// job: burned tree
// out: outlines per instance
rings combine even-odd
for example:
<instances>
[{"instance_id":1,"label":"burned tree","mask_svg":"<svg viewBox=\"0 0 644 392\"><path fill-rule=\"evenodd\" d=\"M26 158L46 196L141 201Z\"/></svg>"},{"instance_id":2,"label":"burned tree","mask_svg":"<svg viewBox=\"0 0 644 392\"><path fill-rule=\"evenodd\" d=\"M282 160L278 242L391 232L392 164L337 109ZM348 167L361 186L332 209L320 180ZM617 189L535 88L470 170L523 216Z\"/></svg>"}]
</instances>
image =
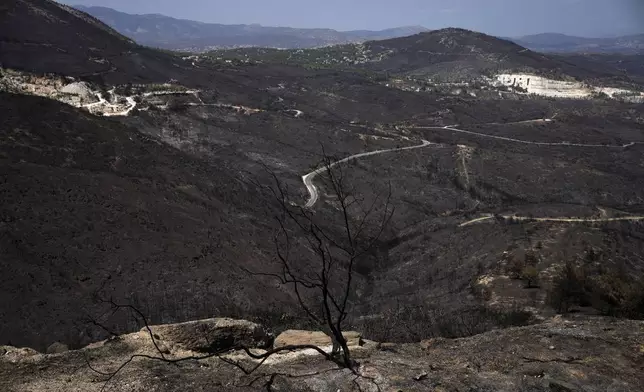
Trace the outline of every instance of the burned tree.
<instances>
[{"instance_id":1,"label":"burned tree","mask_svg":"<svg viewBox=\"0 0 644 392\"><path fill-rule=\"evenodd\" d=\"M390 186L383 192L362 196L355 186L351 185L341 165L334 165L334 160L325 155L323 163L325 186L329 191L329 205L335 209L331 217L328 213L326 220L312 210L295 203L286 186L273 174L274 185L270 188L277 202L276 219L278 229L275 236L275 272L265 272L247 271L254 275L270 276L292 289L299 305L309 318L330 334L333 344L331 356L339 366L350 368L355 367L343 331L349 313L357 275L356 268L358 263L369 257L373 257L373 251L391 219L393 212Z\"/></svg>"},{"instance_id":2,"label":"burned tree","mask_svg":"<svg viewBox=\"0 0 644 392\"><path fill-rule=\"evenodd\" d=\"M246 375L254 374L270 356L281 353L306 349L315 350L320 356L342 368L347 368L356 374L356 379L363 378L375 383L371 378L361 375L351 355L347 340L343 333L351 308L357 277L356 267L359 263L371 258L393 214L390 185L384 192L376 192L361 196L356 187L352 186L340 164L325 155L324 162L324 174L325 188L329 190L329 205L333 208L324 215L296 203L296 196L290 194L286 185L280 181L275 173L271 173L272 183L268 185L254 184L269 189L274 197L275 234L274 238L275 254L273 269L265 271L244 270L251 276L274 278L292 290L299 306L309 319L328 332L333 342L333 347L330 353L313 344L293 344L258 352L246 346L239 347L253 363L249 365L226 356L227 349L182 357L165 354L143 313L137 308L129 304L119 304L110 299L101 301L110 305L112 313L119 310L126 310L144 325L155 351L155 355L135 354L115 369L108 371L97 369L87 359L87 364L92 371L105 377L105 385L134 360L138 358L172 364L216 358L240 370ZM256 379L269 376L267 385L268 390L277 373L259 375Z\"/></svg>"}]
</instances>

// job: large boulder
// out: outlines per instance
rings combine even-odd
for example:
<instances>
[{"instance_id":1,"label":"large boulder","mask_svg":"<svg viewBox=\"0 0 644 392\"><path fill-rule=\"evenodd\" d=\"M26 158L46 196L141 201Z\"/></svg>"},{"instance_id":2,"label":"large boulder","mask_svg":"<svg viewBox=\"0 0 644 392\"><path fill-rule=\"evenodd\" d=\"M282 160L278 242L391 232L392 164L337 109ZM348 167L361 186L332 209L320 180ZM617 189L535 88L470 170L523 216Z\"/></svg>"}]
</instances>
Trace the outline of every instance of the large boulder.
<instances>
[{"instance_id":1,"label":"large boulder","mask_svg":"<svg viewBox=\"0 0 644 392\"><path fill-rule=\"evenodd\" d=\"M64 344L59 342L55 342L48 347L46 351L47 354L58 354L63 353L69 351L69 350L68 346Z\"/></svg>"},{"instance_id":2,"label":"large boulder","mask_svg":"<svg viewBox=\"0 0 644 392\"><path fill-rule=\"evenodd\" d=\"M210 353L242 348L266 348L270 347L274 338L273 334L262 326L258 324L244 320L237 320L226 318L215 318L176 324L150 326L152 332L156 338L187 350ZM145 327L140 331L147 332Z\"/></svg>"},{"instance_id":3,"label":"large boulder","mask_svg":"<svg viewBox=\"0 0 644 392\"><path fill-rule=\"evenodd\" d=\"M286 346L297 345L312 345L320 347L331 346L332 344L332 338L323 332L319 331L287 330L278 335L273 345L274 348L278 348ZM350 347L361 346L363 342L361 333L352 331L344 331L343 335L347 341L347 345Z\"/></svg>"}]
</instances>

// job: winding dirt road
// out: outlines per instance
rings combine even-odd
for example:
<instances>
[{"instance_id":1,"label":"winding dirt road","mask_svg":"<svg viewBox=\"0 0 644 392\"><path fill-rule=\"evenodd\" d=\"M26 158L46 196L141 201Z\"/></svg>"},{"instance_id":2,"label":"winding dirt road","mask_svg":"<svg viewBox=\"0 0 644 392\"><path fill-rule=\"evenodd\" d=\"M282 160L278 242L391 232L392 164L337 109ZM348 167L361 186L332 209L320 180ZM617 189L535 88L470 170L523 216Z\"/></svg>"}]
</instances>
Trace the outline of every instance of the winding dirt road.
<instances>
[{"instance_id":1,"label":"winding dirt road","mask_svg":"<svg viewBox=\"0 0 644 392\"><path fill-rule=\"evenodd\" d=\"M500 136L486 134L454 128L456 127L456 125L452 126L448 125L443 127L433 127L423 126L415 127L411 126L410 128L423 129L444 130L468 134L476 136L489 138L511 142L533 145L544 146L561 146L580 147L603 148L626 148L640 143L632 142L627 144L621 145L591 144L563 142L540 142L523 140Z\"/></svg>"},{"instance_id":2,"label":"winding dirt road","mask_svg":"<svg viewBox=\"0 0 644 392\"><path fill-rule=\"evenodd\" d=\"M183 91L165 90L163 91L159 91L147 92L142 95L143 97L169 95L182 95L193 94L202 102L198 94L201 90L187 90ZM137 107L137 103L134 98L134 96L130 96L125 98L128 104L127 108L121 111L115 112L104 112L103 115L108 117L117 116L127 116ZM94 94L97 97L98 101L93 103L82 105L81 107L88 109L88 110L98 106L109 107L113 109L118 106L107 101L103 96L101 92L95 91ZM115 87L112 90L108 91L112 96L114 93Z\"/></svg>"},{"instance_id":3,"label":"winding dirt road","mask_svg":"<svg viewBox=\"0 0 644 392\"><path fill-rule=\"evenodd\" d=\"M559 218L547 217L539 218L522 216L506 215L500 215L505 219L512 219L518 221L556 222L579 223L607 222L626 221L644 221L644 216L633 216L609 218ZM494 215L489 214L460 224L459 227L469 226L477 223L486 222L495 219Z\"/></svg>"},{"instance_id":4,"label":"winding dirt road","mask_svg":"<svg viewBox=\"0 0 644 392\"><path fill-rule=\"evenodd\" d=\"M524 140L501 136L485 134L456 128L459 125L448 125L443 127L429 126L411 126L408 128L439 130L461 133L509 142L540 146L586 147L587 148L617 148L622 149L630 147L636 144L642 144L642 142L632 142L621 145L595 144L590 144L563 142L541 142ZM317 175L328 169L325 166L303 176L302 179L310 195L309 199L305 206L309 208L313 207L319 198L319 193L317 188L312 181ZM420 148L435 144L426 140L422 140L423 144L415 146L393 149L381 150L357 154L332 163L329 168L342 163L355 159L372 155ZM514 217L515 219L524 220L530 219L540 221L583 222L594 222L628 220L644 220L644 217L608 218L600 220L595 220L579 218L540 218ZM516 122L516 124L538 122L550 123L554 120L550 118L539 119ZM492 219L494 216L486 216L460 225L463 226L477 222Z\"/></svg>"},{"instance_id":5,"label":"winding dirt road","mask_svg":"<svg viewBox=\"0 0 644 392\"><path fill-rule=\"evenodd\" d=\"M96 106L107 104L107 101L105 100L100 92L94 92L95 95L99 101L97 102L92 103L83 105L81 107L89 109Z\"/></svg>"},{"instance_id":6,"label":"winding dirt road","mask_svg":"<svg viewBox=\"0 0 644 392\"><path fill-rule=\"evenodd\" d=\"M128 101L129 106L127 109L120 112L108 113L107 112L102 115L105 116L127 116L137 105L137 104L133 97L126 97L127 103Z\"/></svg>"},{"instance_id":7,"label":"winding dirt road","mask_svg":"<svg viewBox=\"0 0 644 392\"><path fill-rule=\"evenodd\" d=\"M129 107L123 111L110 113L105 111L102 116L109 116L107 117L116 116L127 116L137 106L137 102L135 101L133 97L126 97ZM99 101L90 104L82 105L81 107L88 109L88 110L96 106L102 106L114 108L118 105L111 104L107 101L100 92L94 92ZM114 93L114 89L109 92Z\"/></svg>"},{"instance_id":8,"label":"winding dirt road","mask_svg":"<svg viewBox=\"0 0 644 392\"><path fill-rule=\"evenodd\" d=\"M457 128L458 125L448 125L443 127L421 126L411 126L408 128L439 130L461 133L509 142L540 146L555 146L576 147L599 148L615 148L624 149L644 142L631 142L623 145L591 144L563 142L541 142L518 139L508 137L485 134L461 129ZM348 157L330 164L329 167L325 166L319 168L303 176L302 179L310 195L309 199L305 206L309 208L313 207L319 198L319 192L313 181L317 175L339 164L347 162L351 160L368 156L392 152L422 148L434 144L426 140L422 140L422 145L394 149L380 150L357 154ZM539 218L509 215L503 215L503 219L512 219L522 221L553 222L565 222L572 223L595 222L636 221L644 221L644 216L635 216L608 218L581 218L545 217ZM483 216L460 224L459 227L463 227L483 222L489 222L496 217L491 214L487 214ZM538 122L551 123L553 119L545 118L543 119L531 120L516 122L516 124Z\"/></svg>"},{"instance_id":9,"label":"winding dirt road","mask_svg":"<svg viewBox=\"0 0 644 392\"><path fill-rule=\"evenodd\" d=\"M319 199L319 193L317 188L313 182L314 178L319 174L324 172L328 169L340 164L345 163L351 160L374 155L393 152L416 149L426 147L430 145L436 145L426 140L422 140L422 144L414 146L390 149L380 150L356 154L334 162L328 165L323 166L303 176L302 179L309 193L309 199L305 205L306 208L312 208Z\"/></svg>"},{"instance_id":10,"label":"winding dirt road","mask_svg":"<svg viewBox=\"0 0 644 392\"><path fill-rule=\"evenodd\" d=\"M540 142L530 141L469 131L457 128L457 125L449 125L442 127L411 127L409 128L424 129L445 130L505 141L540 146L554 146L577 147L602 148L615 148L622 149L633 146L637 144L642 144L642 142L632 142L621 145L591 144L560 142ZM539 218L508 215L501 216L506 219L512 219L520 221L555 222L567 222L571 223L596 222L631 221L644 221L644 216L634 216L611 218L563 218L547 217ZM490 221L494 219L494 215L488 214L481 217L460 224L459 227L463 227L482 222ZM552 122L552 119L540 119L538 120L532 120L517 122L518 123L543 122Z\"/></svg>"}]
</instances>

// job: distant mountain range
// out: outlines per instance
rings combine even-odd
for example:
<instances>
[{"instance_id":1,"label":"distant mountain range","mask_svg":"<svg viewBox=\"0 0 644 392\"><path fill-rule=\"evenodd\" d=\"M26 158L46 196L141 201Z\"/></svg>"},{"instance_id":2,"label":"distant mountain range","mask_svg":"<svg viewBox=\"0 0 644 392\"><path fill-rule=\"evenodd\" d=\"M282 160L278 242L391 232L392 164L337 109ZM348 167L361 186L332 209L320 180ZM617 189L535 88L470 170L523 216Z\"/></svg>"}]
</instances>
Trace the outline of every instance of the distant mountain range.
<instances>
[{"instance_id":1,"label":"distant mountain range","mask_svg":"<svg viewBox=\"0 0 644 392\"><path fill-rule=\"evenodd\" d=\"M253 24L226 25L178 19L158 14L149 14L139 15L123 13L110 8L93 6L89 7L77 5L76 8L97 18L122 34L144 45L175 50L202 51L226 48L253 47L283 48L288 49L317 47L374 40L382 40L407 36L430 31L422 26L407 26L375 31L367 30L339 31L331 29L314 28L310 29L282 27L269 27ZM644 54L644 34L610 38L592 38L578 37L555 33L546 33L515 38L504 38L534 51L558 53L599 53Z\"/></svg>"},{"instance_id":2,"label":"distant mountain range","mask_svg":"<svg viewBox=\"0 0 644 392\"><path fill-rule=\"evenodd\" d=\"M131 38L141 44L167 49L201 51L212 49L257 46L279 48L309 48L337 44L361 42L371 40L385 39L411 35L429 30L421 26L408 26L376 31L365 30L345 31L338 31L331 29L308 29L281 27L267 27L255 24L247 25L230 25L207 23L178 19L158 14L132 15L104 7L96 7L74 6L78 9L96 17L122 34Z\"/></svg>"},{"instance_id":3,"label":"distant mountain range","mask_svg":"<svg viewBox=\"0 0 644 392\"><path fill-rule=\"evenodd\" d=\"M609 53L632 54L644 54L644 34L626 36L611 38L588 38L571 36L554 33L545 33L543 34L531 35L518 38L507 38L520 45L535 51L544 52L567 53Z\"/></svg>"}]
</instances>

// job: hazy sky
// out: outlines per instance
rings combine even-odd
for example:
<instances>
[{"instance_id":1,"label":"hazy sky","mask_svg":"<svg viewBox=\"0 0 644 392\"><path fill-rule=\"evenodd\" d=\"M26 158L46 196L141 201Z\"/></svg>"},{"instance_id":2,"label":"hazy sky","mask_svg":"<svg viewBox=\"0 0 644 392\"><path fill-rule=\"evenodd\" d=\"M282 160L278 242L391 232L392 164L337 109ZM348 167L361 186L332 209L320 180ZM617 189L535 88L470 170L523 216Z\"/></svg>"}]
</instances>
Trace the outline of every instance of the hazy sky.
<instances>
[{"instance_id":1,"label":"hazy sky","mask_svg":"<svg viewBox=\"0 0 644 392\"><path fill-rule=\"evenodd\" d=\"M129 13L157 13L179 18L226 24L244 24L257 23L270 26L313 27L327 27L341 30L362 29L378 29L406 25L422 25L431 29L453 26L466 28L501 36L515 36L544 32L555 32L586 36L605 36L640 33L644 33L644 0L323 0L319 1L305 0L61 0L69 4L98 5Z\"/></svg>"}]
</instances>

